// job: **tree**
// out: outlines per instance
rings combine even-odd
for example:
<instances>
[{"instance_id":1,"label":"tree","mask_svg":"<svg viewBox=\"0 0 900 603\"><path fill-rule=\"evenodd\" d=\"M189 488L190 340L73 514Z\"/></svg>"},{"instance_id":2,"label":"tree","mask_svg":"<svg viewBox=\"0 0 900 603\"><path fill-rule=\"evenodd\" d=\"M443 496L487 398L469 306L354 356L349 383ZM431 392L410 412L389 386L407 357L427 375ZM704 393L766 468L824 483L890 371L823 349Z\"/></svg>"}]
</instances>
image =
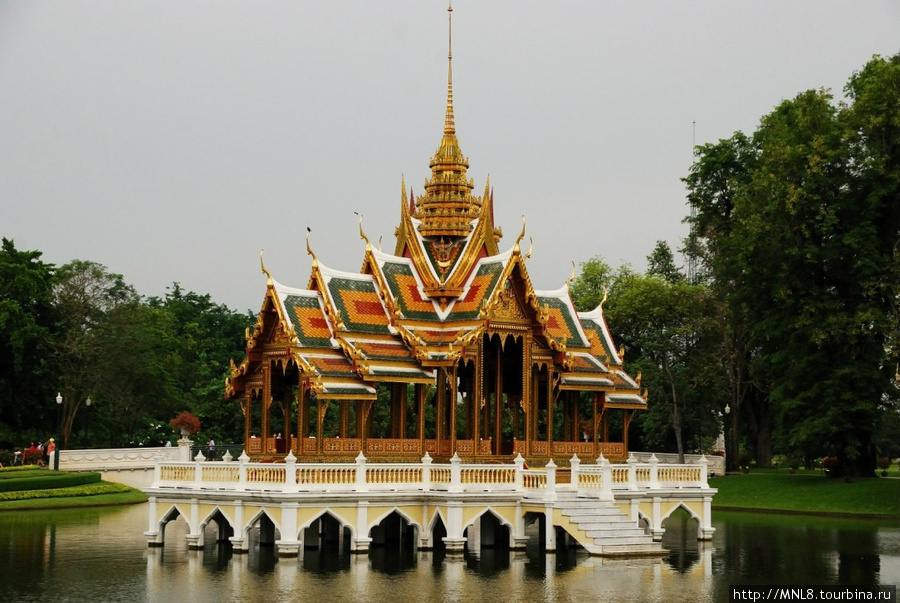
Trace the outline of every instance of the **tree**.
<instances>
[{"instance_id":1,"label":"tree","mask_svg":"<svg viewBox=\"0 0 900 603\"><path fill-rule=\"evenodd\" d=\"M597 307L602 301L615 278L615 274L611 267L598 255L586 261L581 263L581 272L578 277L574 279L570 285L569 290L577 311L590 311Z\"/></svg>"},{"instance_id":2,"label":"tree","mask_svg":"<svg viewBox=\"0 0 900 603\"><path fill-rule=\"evenodd\" d=\"M809 91L783 103L763 119L751 139L739 133L728 140L698 148L698 160L687 179L690 201L697 211L693 224L699 243L690 247L701 253L729 322L726 340L735 352L729 363L739 382L756 382L757 388L734 388L732 395L742 402L750 392L762 414L745 413L745 418L756 419L758 449L766 444L760 434L772 433L764 422L779 419L792 449L808 453L834 453L839 459L838 475L874 475L873 432L882 399L890 394L889 359L897 293L896 243L900 238L897 197L897 144L900 72L894 59L875 59L847 85L852 105L835 106L827 91Z\"/></svg>"},{"instance_id":3,"label":"tree","mask_svg":"<svg viewBox=\"0 0 900 603\"><path fill-rule=\"evenodd\" d=\"M675 265L674 256L669 245L664 241L658 240L653 251L647 258L648 264L647 275L659 277L668 282L678 282L684 280L684 276Z\"/></svg>"},{"instance_id":4,"label":"tree","mask_svg":"<svg viewBox=\"0 0 900 603\"><path fill-rule=\"evenodd\" d=\"M596 257L583 264L583 271L569 288L578 309L594 308L609 292L604 312L614 339L625 348L629 373L642 373L642 382L651 394L647 413L640 413L635 423L642 432L643 443L662 450L674 449L682 458L686 448L685 432L693 431L698 438L704 430L711 436L718 433L716 390L708 380L712 372L704 368L704 363L710 363L716 339L709 316L711 298L704 285L690 285L675 268L671 250L661 241L647 260L655 274L641 275L625 267L613 273L605 262Z\"/></svg>"},{"instance_id":5,"label":"tree","mask_svg":"<svg viewBox=\"0 0 900 603\"><path fill-rule=\"evenodd\" d=\"M104 389L103 378L109 376L97 368L104 359L104 349L98 336L98 327L102 326L109 313L121 305L138 303L138 295L121 275L109 273L105 267L94 262L75 260L61 267L55 272L53 283L53 303L59 318L58 327L51 344L56 383L62 395L60 444L67 449L77 413L88 398Z\"/></svg>"},{"instance_id":6,"label":"tree","mask_svg":"<svg viewBox=\"0 0 900 603\"><path fill-rule=\"evenodd\" d=\"M178 357L178 371L174 373L175 387L181 392L190 409L199 417L207 434L218 442L241 441L243 437L243 418L236 403L224 401L224 386L231 359L241 357L245 349L245 330L255 322L256 316L234 312L224 305L214 303L210 296L184 291L178 282L174 284L163 298L149 298L148 306L168 312L172 317L174 343L170 352Z\"/></svg>"},{"instance_id":7,"label":"tree","mask_svg":"<svg viewBox=\"0 0 900 603\"><path fill-rule=\"evenodd\" d=\"M98 356L95 368L99 377L95 385L105 417L103 438L114 446L161 445L168 437L168 421L184 404L186 394L178 388L176 376L181 369L174 316L162 309L150 307L138 299L111 309L95 332Z\"/></svg>"},{"instance_id":8,"label":"tree","mask_svg":"<svg viewBox=\"0 0 900 603\"><path fill-rule=\"evenodd\" d=\"M52 413L47 413L48 405L55 394L47 383L50 374L48 340L55 329L56 318L52 302L52 281L55 267L41 261L41 251L21 251L16 249L13 241L3 238L0 250L0 441L9 441L15 438L33 438L46 433Z\"/></svg>"},{"instance_id":9,"label":"tree","mask_svg":"<svg viewBox=\"0 0 900 603\"><path fill-rule=\"evenodd\" d=\"M683 279L672 282L656 276L626 272L618 277L609 300L606 315L619 343L624 345L631 370L641 370L643 382L651 393L651 406L667 408L670 419L669 425L675 437L676 448L681 462L686 448L684 436L689 415L697 424L710 423L709 419L716 405L710 403L716 394L707 379L708 374L703 365L710 360L712 336L708 293L703 286L687 284ZM708 428L707 434L718 433L718 429ZM702 427L697 427L698 444Z\"/></svg>"}]
</instances>

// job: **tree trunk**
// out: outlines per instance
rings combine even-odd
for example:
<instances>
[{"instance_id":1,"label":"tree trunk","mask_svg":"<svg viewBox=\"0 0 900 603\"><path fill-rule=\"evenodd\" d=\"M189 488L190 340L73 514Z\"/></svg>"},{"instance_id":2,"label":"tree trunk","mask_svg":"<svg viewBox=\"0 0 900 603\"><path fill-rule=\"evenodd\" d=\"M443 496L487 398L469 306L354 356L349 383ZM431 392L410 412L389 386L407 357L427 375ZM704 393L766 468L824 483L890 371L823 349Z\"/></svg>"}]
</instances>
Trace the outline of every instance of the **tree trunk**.
<instances>
[{"instance_id":1,"label":"tree trunk","mask_svg":"<svg viewBox=\"0 0 900 603\"><path fill-rule=\"evenodd\" d=\"M674 378L670 370L665 357L663 360L663 368L669 379L671 395L671 403L673 422L673 427L675 432L678 458L678 464L684 464L684 452L682 428L682 418L679 406L678 397Z\"/></svg>"},{"instance_id":2,"label":"tree trunk","mask_svg":"<svg viewBox=\"0 0 900 603\"><path fill-rule=\"evenodd\" d=\"M767 468L772 468L772 452L773 430L772 412L767 412L760 416L758 426L756 437L756 462L758 467Z\"/></svg>"},{"instance_id":3,"label":"tree trunk","mask_svg":"<svg viewBox=\"0 0 900 603\"><path fill-rule=\"evenodd\" d=\"M684 464L684 455L683 440L681 420L681 414L676 403L673 402L672 407L673 427L675 435L678 455L678 464Z\"/></svg>"}]
</instances>

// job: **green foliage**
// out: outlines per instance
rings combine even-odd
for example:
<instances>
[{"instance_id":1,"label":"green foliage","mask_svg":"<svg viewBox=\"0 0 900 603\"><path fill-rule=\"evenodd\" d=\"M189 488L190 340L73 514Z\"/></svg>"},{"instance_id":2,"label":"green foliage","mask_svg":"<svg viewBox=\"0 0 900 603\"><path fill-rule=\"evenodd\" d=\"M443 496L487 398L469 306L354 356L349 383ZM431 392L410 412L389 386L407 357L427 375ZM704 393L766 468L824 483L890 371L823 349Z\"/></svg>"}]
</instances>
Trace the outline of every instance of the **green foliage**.
<instances>
[{"instance_id":1,"label":"green foliage","mask_svg":"<svg viewBox=\"0 0 900 603\"><path fill-rule=\"evenodd\" d=\"M11 479L0 479L0 492L7 492L19 490L35 490L72 487L99 482L101 478L100 474L95 472L69 473L46 470L43 470L36 475L24 472Z\"/></svg>"},{"instance_id":2,"label":"green foliage","mask_svg":"<svg viewBox=\"0 0 900 603\"><path fill-rule=\"evenodd\" d=\"M666 281L674 283L684 280L684 276L675 265L674 256L667 242L659 240L656 244L655 248L647 258L648 266L647 275L661 278Z\"/></svg>"},{"instance_id":3,"label":"green foliage","mask_svg":"<svg viewBox=\"0 0 900 603\"><path fill-rule=\"evenodd\" d=\"M36 476L45 474L46 470L37 468L34 466L20 465L18 466L0 467L0 480L5 479L18 478L30 475Z\"/></svg>"},{"instance_id":4,"label":"green foliage","mask_svg":"<svg viewBox=\"0 0 900 603\"><path fill-rule=\"evenodd\" d=\"M202 418L209 435L222 442L241 439L243 423L237 404L224 402L224 379L229 369L229 360L243 353L245 328L255 319L212 302L209 296L186 292L176 283L165 298L141 299L121 275L110 273L103 265L77 259L59 268L40 262L40 251L19 251L5 238L0 253L0 446L11 447L58 435L62 448L92 446L160 445L173 434L167 422L176 411L187 408ZM63 404L55 404L56 392L62 393ZM57 435L57 418L62 429Z\"/></svg>"},{"instance_id":5,"label":"green foliage","mask_svg":"<svg viewBox=\"0 0 900 603\"><path fill-rule=\"evenodd\" d=\"M601 259L596 257L582 264L582 272L571 284L570 289L576 308L593 309L609 293L603 310L614 340L625 347L626 368L632 375L642 373L642 384L650 393L648 411L638 414L633 425L633 443L652 450L686 452L685 433L692 433L693 448L701 448L700 435L713 436L719 432L717 410L725 405L719 393L722 389L714 386L719 375L709 367L716 365L720 339L712 298L706 285L690 285L675 266L673 255L666 242L658 242L649 259L648 275L638 274L626 266L614 271Z\"/></svg>"},{"instance_id":6,"label":"green foliage","mask_svg":"<svg viewBox=\"0 0 900 603\"><path fill-rule=\"evenodd\" d=\"M614 273L611 267L600 257L595 257L581 263L581 271L579 275L570 285L569 290L576 307L577 311L589 311L599 306L605 296L605 292L611 285L614 278Z\"/></svg>"},{"instance_id":7,"label":"green foliage","mask_svg":"<svg viewBox=\"0 0 900 603\"><path fill-rule=\"evenodd\" d=\"M175 282L164 298L152 298L147 301L150 307L165 311L173 318L174 340L170 353L177 362L174 378L173 387L189 404L189 408L204 424L204 436L213 438L218 442L243 441L243 419L237 401L224 401L224 381L229 372L229 364L232 359L242 357L245 348L244 331L255 322L255 316L235 312L221 304L215 304L209 296L185 291Z\"/></svg>"},{"instance_id":8,"label":"green foliage","mask_svg":"<svg viewBox=\"0 0 900 603\"><path fill-rule=\"evenodd\" d=\"M686 180L695 211L693 248L702 260L725 313L733 407L738 410L745 398L752 402L743 416L757 436L758 449L766 445L767 423L777 422L788 435L784 443L808 456L835 453L840 474L873 475L875 448L873 438L885 401L897 396L889 375L897 357L898 242L900 238L900 206L897 202L900 174L900 60L874 58L846 87L851 104L836 106L826 91L809 91L782 103L764 118L751 138L742 134L698 149L698 160Z\"/></svg>"},{"instance_id":9,"label":"green foliage","mask_svg":"<svg viewBox=\"0 0 900 603\"><path fill-rule=\"evenodd\" d=\"M128 493L133 492L133 488L117 483L97 482L82 486L24 490L5 492L0 492L0 502L15 501L35 499L61 499L75 497L91 497L108 494Z\"/></svg>"},{"instance_id":10,"label":"green foliage","mask_svg":"<svg viewBox=\"0 0 900 603\"><path fill-rule=\"evenodd\" d=\"M35 422L44 419L46 404L53 397L46 379L54 373L49 358L49 339L55 327L56 315L52 301L52 282L55 266L40 261L41 251L21 251L16 249L13 241L3 238L0 250L0 441L29 440L43 435L32 430Z\"/></svg>"}]
</instances>

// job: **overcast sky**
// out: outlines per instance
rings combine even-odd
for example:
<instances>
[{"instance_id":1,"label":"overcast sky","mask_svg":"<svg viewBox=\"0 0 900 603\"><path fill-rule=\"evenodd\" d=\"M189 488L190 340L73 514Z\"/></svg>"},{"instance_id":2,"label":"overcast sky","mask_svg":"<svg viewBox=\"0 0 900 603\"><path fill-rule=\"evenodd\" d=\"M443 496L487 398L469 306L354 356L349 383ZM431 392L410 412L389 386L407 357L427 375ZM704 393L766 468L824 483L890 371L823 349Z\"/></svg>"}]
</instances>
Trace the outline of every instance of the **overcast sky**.
<instances>
[{"instance_id":1,"label":"overcast sky","mask_svg":"<svg viewBox=\"0 0 900 603\"><path fill-rule=\"evenodd\" d=\"M144 295L162 295L173 282L241 311L259 308L266 283L258 268L260 249L275 279L305 288L311 268L303 236L312 228L312 245L323 265L358 272L364 252L354 212L363 213L366 235L393 253L400 206L401 176L421 195L431 156L441 140L446 93L447 14L444 0L275 2L184 1L60 2L0 0L0 235L14 239L17 248L42 250L46 261L61 264L74 259L94 260L121 274ZM559 288L571 272L571 264L599 255L615 266L627 262L641 271L657 239L677 248L686 233L684 177L692 161L692 146L754 130L761 116L803 90L823 87L840 96L846 79L872 56L900 53L900 1L683 0L678 2L455 0L453 16L454 101L458 136L479 196L490 175L503 251L513 244L525 215L535 251L527 266L537 289Z\"/></svg>"}]
</instances>

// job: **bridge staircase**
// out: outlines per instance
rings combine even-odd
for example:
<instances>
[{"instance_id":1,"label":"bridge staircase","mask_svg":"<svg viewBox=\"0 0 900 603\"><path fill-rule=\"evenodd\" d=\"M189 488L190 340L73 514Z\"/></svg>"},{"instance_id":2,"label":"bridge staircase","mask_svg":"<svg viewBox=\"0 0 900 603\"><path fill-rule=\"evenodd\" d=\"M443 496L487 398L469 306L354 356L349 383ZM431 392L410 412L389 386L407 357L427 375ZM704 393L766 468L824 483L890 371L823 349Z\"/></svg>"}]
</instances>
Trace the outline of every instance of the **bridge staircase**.
<instances>
[{"instance_id":1,"label":"bridge staircase","mask_svg":"<svg viewBox=\"0 0 900 603\"><path fill-rule=\"evenodd\" d=\"M610 501L601 500L597 498L578 497L576 491L564 491L560 490L554 507L561 516L560 526L593 556L665 556L667 551L647 533L623 513Z\"/></svg>"}]
</instances>

